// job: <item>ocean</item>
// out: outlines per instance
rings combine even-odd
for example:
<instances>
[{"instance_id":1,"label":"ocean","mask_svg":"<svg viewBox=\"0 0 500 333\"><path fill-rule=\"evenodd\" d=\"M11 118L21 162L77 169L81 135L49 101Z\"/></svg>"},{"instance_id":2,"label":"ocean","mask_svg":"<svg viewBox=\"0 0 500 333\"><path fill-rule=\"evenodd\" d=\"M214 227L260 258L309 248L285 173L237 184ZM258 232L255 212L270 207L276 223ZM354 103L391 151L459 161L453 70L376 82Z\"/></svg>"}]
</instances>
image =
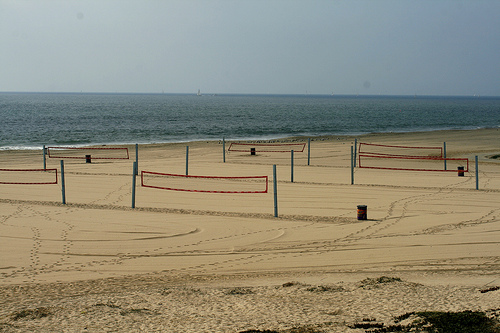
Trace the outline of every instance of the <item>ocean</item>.
<instances>
[{"instance_id":1,"label":"ocean","mask_svg":"<svg viewBox=\"0 0 500 333\"><path fill-rule=\"evenodd\" d=\"M298 136L310 137L328 135L358 135L370 133L428 131L456 129L500 128L500 97L446 97L424 96L340 96L318 95L247 95L145 94L37 93L0 93L0 149L41 149L43 145L52 146L84 146L89 145L182 142L205 140L262 140Z\"/></svg>"}]
</instances>

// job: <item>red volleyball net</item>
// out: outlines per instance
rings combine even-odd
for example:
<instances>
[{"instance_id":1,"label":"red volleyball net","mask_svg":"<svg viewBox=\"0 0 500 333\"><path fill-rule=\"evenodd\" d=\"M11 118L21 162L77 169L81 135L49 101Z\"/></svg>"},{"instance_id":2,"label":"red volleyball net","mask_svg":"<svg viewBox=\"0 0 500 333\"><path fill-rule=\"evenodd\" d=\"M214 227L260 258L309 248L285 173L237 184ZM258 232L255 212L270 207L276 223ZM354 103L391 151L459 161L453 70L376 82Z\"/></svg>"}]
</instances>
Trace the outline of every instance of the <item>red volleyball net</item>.
<instances>
[{"instance_id":1,"label":"red volleyball net","mask_svg":"<svg viewBox=\"0 0 500 333\"><path fill-rule=\"evenodd\" d=\"M240 152L250 152L254 151L257 152L275 152L279 153L284 152L291 152L292 149L295 152L303 152L307 143L284 143L280 144L266 143L231 143L227 151Z\"/></svg>"},{"instance_id":2,"label":"red volleyball net","mask_svg":"<svg viewBox=\"0 0 500 333\"><path fill-rule=\"evenodd\" d=\"M434 147L386 145L366 143L360 143L358 157L359 162L358 165L361 168L384 169L393 170L425 171L469 172L469 162L467 158L447 158L443 157L443 147Z\"/></svg>"},{"instance_id":3,"label":"red volleyball net","mask_svg":"<svg viewBox=\"0 0 500 333\"><path fill-rule=\"evenodd\" d=\"M405 156L395 156L366 154L359 154L358 157L359 161L358 166L361 168L384 169L391 170L425 171L465 172L469 172L469 160L466 158L452 158Z\"/></svg>"},{"instance_id":4,"label":"red volleyball net","mask_svg":"<svg viewBox=\"0 0 500 333\"><path fill-rule=\"evenodd\" d=\"M198 176L190 175L182 175L145 171L141 171L141 186L146 187L168 190L213 193L268 193L268 176L229 177Z\"/></svg>"},{"instance_id":5,"label":"red volleyball net","mask_svg":"<svg viewBox=\"0 0 500 333\"><path fill-rule=\"evenodd\" d=\"M15 184L34 185L53 184L57 184L57 169L0 169L0 184Z\"/></svg>"},{"instance_id":6,"label":"red volleyball net","mask_svg":"<svg viewBox=\"0 0 500 333\"><path fill-rule=\"evenodd\" d=\"M128 148L124 147L46 147L49 158L72 159L85 159L89 157L92 159L129 159L129 155Z\"/></svg>"},{"instance_id":7,"label":"red volleyball net","mask_svg":"<svg viewBox=\"0 0 500 333\"><path fill-rule=\"evenodd\" d=\"M443 158L443 147L413 147L409 146L387 145L376 144L366 143L359 143L359 154L364 154L366 155L371 154L381 156L389 156L416 157L422 157Z\"/></svg>"}]
</instances>

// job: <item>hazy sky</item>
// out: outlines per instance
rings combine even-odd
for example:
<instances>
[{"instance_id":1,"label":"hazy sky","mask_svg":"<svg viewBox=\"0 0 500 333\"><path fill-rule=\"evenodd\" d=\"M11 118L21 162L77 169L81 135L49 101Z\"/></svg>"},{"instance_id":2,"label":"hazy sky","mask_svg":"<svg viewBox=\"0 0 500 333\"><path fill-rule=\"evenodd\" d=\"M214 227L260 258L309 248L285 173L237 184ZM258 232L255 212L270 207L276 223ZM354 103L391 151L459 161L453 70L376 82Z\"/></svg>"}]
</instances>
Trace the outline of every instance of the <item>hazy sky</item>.
<instances>
[{"instance_id":1,"label":"hazy sky","mask_svg":"<svg viewBox=\"0 0 500 333\"><path fill-rule=\"evenodd\" d=\"M87 92L195 93L199 89L204 93L351 94L488 95L500 96L500 0L494 0L154 0L0 0L0 91Z\"/></svg>"}]
</instances>

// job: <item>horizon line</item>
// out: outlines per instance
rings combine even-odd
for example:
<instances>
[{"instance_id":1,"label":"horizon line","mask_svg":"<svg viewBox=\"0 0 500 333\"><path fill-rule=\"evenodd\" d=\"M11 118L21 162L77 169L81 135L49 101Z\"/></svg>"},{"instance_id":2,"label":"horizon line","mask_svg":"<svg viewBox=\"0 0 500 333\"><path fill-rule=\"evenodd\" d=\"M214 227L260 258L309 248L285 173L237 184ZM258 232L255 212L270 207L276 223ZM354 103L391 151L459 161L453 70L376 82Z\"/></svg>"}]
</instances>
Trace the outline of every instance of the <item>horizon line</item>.
<instances>
[{"instance_id":1,"label":"horizon line","mask_svg":"<svg viewBox=\"0 0 500 333\"><path fill-rule=\"evenodd\" d=\"M428 94L370 94L348 93L329 94L327 93L228 93L212 92L202 93L199 95L195 92L181 93L183 92L94 92L90 91L86 92L82 91L51 91L0 91L0 94L5 94L9 93L14 94L79 94L83 95L87 94L104 95L182 95L205 96L242 96L240 95L255 96L320 96L343 97L461 97L494 98L500 97L500 95L482 95L478 94L466 95L450 95Z\"/></svg>"}]
</instances>

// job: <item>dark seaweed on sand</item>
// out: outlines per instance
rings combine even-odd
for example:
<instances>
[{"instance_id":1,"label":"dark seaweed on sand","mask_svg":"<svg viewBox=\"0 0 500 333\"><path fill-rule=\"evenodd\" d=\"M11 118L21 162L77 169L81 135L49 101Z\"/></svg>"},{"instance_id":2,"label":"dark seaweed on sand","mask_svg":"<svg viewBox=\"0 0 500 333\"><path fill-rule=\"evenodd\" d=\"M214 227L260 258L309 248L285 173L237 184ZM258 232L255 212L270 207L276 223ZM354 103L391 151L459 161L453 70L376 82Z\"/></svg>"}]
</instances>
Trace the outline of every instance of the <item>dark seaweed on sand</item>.
<instances>
[{"instance_id":1,"label":"dark seaweed on sand","mask_svg":"<svg viewBox=\"0 0 500 333\"><path fill-rule=\"evenodd\" d=\"M500 333L500 324L497 320L490 318L483 312L474 311L452 312L444 312L430 311L428 312L411 312L395 318L396 325L390 325L386 326L378 323L357 323L351 326L351 328L365 328L367 333L380 333L391 332L398 333L415 332L438 333ZM413 316L420 318L407 325L402 325L398 323Z\"/></svg>"}]
</instances>

